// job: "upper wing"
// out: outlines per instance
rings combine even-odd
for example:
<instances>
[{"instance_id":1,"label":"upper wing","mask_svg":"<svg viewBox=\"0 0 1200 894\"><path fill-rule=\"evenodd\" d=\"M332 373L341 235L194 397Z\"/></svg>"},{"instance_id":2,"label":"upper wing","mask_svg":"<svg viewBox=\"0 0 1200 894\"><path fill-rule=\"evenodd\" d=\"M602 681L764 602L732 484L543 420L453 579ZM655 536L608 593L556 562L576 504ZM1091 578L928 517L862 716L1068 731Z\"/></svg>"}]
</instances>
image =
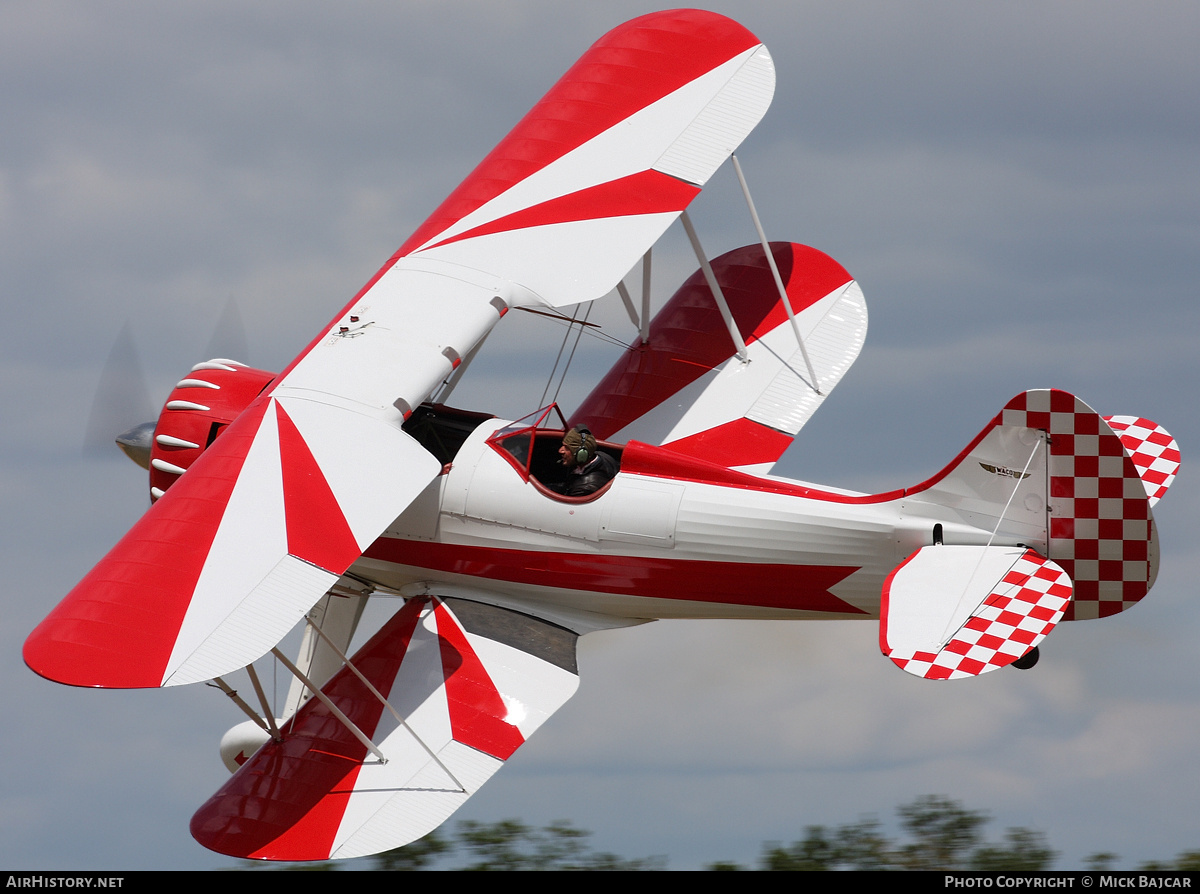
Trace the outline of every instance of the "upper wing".
<instances>
[{"instance_id":1,"label":"upper wing","mask_svg":"<svg viewBox=\"0 0 1200 894\"><path fill-rule=\"evenodd\" d=\"M761 246L751 244L715 259L711 266L748 349L749 363L736 358L733 342L701 271L692 275L653 319L648 338L625 353L574 414L571 422L587 424L599 438L654 443L730 467L756 472L768 471L859 355L867 330L866 304L857 283L837 262L815 249L791 243L772 243L772 251L817 378L815 388Z\"/></svg>"},{"instance_id":2,"label":"upper wing","mask_svg":"<svg viewBox=\"0 0 1200 894\"><path fill-rule=\"evenodd\" d=\"M275 643L438 473L439 464L400 429L405 416L432 392L513 303L563 304L592 299L608 292L697 193L707 178L757 122L772 98L774 79L770 56L750 31L716 14L687 10L653 14L618 27L593 46L257 401L250 406L29 637L23 654L31 669L54 680L84 686L147 687L204 680L252 662Z\"/></svg>"},{"instance_id":3,"label":"upper wing","mask_svg":"<svg viewBox=\"0 0 1200 894\"><path fill-rule=\"evenodd\" d=\"M283 729L283 740L266 744L193 816L192 833L201 844L224 854L251 859L316 860L362 856L404 845L432 831L462 805L552 713L567 701L578 687L575 633L533 616L476 602L421 598L412 599L350 661L388 701L386 705L346 667L321 690L382 751L387 763L379 762L322 701L312 698Z\"/></svg>"},{"instance_id":4,"label":"upper wing","mask_svg":"<svg viewBox=\"0 0 1200 894\"><path fill-rule=\"evenodd\" d=\"M521 303L570 304L606 295L685 208L718 167L762 118L774 93L774 69L769 53L753 34L731 20L709 12L684 9L650 14L622 25L600 39L398 251L412 262L447 263L490 273L525 289Z\"/></svg>"}]
</instances>

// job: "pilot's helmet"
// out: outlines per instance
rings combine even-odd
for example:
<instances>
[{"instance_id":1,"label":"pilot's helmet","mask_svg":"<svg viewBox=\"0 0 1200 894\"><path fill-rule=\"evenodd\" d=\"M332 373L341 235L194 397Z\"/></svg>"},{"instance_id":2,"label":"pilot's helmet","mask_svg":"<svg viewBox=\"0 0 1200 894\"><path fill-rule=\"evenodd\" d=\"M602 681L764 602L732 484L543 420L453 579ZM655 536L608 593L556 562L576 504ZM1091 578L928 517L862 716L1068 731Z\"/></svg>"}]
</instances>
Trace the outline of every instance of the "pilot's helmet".
<instances>
[{"instance_id":1,"label":"pilot's helmet","mask_svg":"<svg viewBox=\"0 0 1200 894\"><path fill-rule=\"evenodd\" d=\"M578 426L569 430L563 437L563 445L569 449L578 465L584 465L595 457L597 445L594 435L585 426Z\"/></svg>"}]
</instances>

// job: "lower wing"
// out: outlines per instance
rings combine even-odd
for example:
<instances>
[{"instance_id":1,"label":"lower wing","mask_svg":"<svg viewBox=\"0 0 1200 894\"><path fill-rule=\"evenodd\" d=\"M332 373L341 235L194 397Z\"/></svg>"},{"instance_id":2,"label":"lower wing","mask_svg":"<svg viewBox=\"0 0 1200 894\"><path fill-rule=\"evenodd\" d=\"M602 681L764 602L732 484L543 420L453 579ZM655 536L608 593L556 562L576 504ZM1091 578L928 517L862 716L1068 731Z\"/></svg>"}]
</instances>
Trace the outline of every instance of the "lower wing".
<instances>
[{"instance_id":1,"label":"lower wing","mask_svg":"<svg viewBox=\"0 0 1200 894\"><path fill-rule=\"evenodd\" d=\"M363 856L405 845L437 828L495 773L526 739L576 692L576 633L533 615L466 600L418 597L410 600L322 689L323 698L312 697L282 729L282 740L266 742L192 818L192 835L204 846L233 857L274 860L317 860ZM352 731L351 724L372 741L376 755Z\"/></svg>"}]
</instances>

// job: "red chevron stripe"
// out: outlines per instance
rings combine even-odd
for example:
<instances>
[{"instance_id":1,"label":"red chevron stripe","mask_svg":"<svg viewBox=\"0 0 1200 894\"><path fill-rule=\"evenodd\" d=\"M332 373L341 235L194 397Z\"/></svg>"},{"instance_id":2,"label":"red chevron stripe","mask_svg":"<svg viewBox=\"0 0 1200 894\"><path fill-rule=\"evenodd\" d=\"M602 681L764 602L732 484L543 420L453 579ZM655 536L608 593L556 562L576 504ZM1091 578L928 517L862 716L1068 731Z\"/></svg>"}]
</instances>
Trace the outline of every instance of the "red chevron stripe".
<instances>
[{"instance_id":1,"label":"red chevron stripe","mask_svg":"<svg viewBox=\"0 0 1200 894\"><path fill-rule=\"evenodd\" d=\"M595 43L422 225L396 253L395 258L407 255L508 189L637 112L760 42L754 35L736 22L714 13L683 9L650 14L619 26Z\"/></svg>"},{"instance_id":2,"label":"red chevron stripe","mask_svg":"<svg viewBox=\"0 0 1200 894\"><path fill-rule=\"evenodd\" d=\"M276 403L288 546L289 554L337 574L342 573L362 552L321 469L296 426L280 403Z\"/></svg>"},{"instance_id":3,"label":"red chevron stripe","mask_svg":"<svg viewBox=\"0 0 1200 894\"><path fill-rule=\"evenodd\" d=\"M507 760L525 740L519 729L505 720L508 710L490 676L450 612L442 603L436 603L435 609L449 714L453 735L456 740L501 760Z\"/></svg>"},{"instance_id":4,"label":"red chevron stripe","mask_svg":"<svg viewBox=\"0 0 1200 894\"><path fill-rule=\"evenodd\" d=\"M684 209L701 190L696 186L653 170L646 171L601 184L547 201L499 218L429 246L434 248L463 240L505 231L583 220L661 213L673 213Z\"/></svg>"}]
</instances>

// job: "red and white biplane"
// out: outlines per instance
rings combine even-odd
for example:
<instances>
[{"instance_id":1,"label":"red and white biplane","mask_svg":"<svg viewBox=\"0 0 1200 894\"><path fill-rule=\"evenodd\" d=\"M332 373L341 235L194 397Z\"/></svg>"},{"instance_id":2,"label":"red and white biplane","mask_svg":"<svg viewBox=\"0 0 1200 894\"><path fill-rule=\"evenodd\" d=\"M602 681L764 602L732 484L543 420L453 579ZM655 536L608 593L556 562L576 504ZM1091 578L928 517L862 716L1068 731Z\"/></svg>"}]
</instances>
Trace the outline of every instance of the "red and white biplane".
<instances>
[{"instance_id":1,"label":"red and white biplane","mask_svg":"<svg viewBox=\"0 0 1200 894\"><path fill-rule=\"evenodd\" d=\"M1047 389L1016 395L946 468L916 486L873 496L772 477L769 471L858 355L868 325L862 290L836 261L806 246L765 241L706 260L685 209L766 112L774 90L773 60L756 36L716 13L684 10L651 14L617 27L593 46L281 374L218 359L195 366L171 393L157 422L124 445L149 467L153 506L27 638L24 659L42 677L83 687L160 687L223 679L270 651L297 676L281 721L238 700L254 720L230 730L222 749L234 775L195 815L191 831L202 844L227 855L268 860L316 860L373 854L418 839L450 817L577 688L576 641L584 633L662 618L877 619L882 652L906 672L930 679L960 678L1035 660L1039 643L1059 621L1106 617L1138 603L1155 581L1158 550L1152 510L1180 466L1176 442L1147 419L1101 416L1072 394ZM448 407L448 396L490 331L512 307L550 309L593 301L618 288L641 336L568 419L552 405L515 422ZM701 265L650 322L621 282L681 215ZM587 425L619 470L598 492L564 497L558 453L566 429ZM353 656L344 655L370 596L395 597L400 610ZM300 655L292 662L276 646L297 623L307 622Z\"/></svg>"}]
</instances>

